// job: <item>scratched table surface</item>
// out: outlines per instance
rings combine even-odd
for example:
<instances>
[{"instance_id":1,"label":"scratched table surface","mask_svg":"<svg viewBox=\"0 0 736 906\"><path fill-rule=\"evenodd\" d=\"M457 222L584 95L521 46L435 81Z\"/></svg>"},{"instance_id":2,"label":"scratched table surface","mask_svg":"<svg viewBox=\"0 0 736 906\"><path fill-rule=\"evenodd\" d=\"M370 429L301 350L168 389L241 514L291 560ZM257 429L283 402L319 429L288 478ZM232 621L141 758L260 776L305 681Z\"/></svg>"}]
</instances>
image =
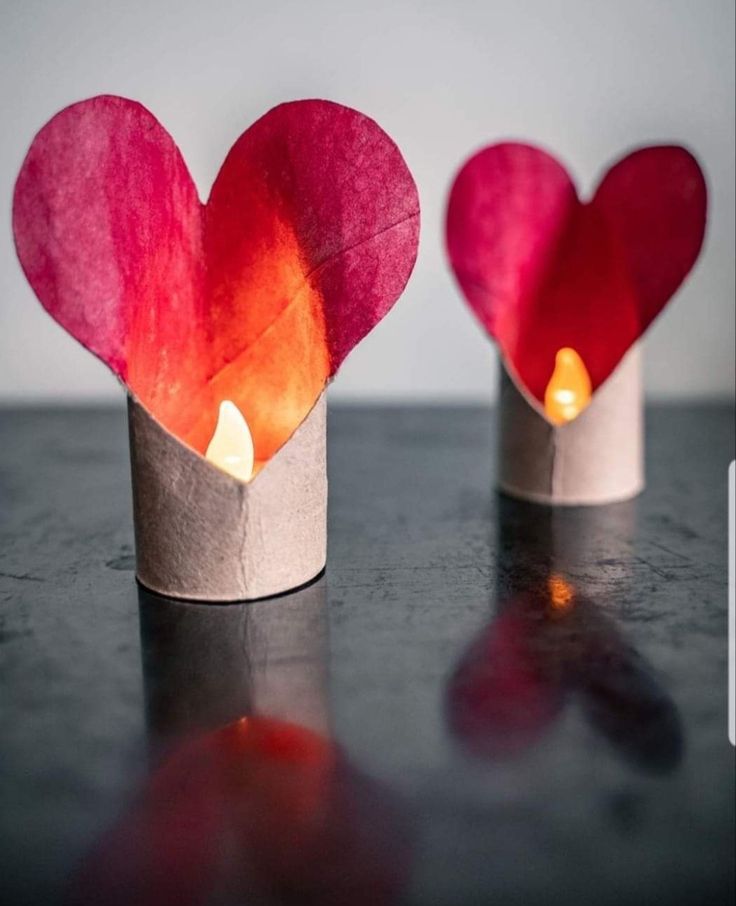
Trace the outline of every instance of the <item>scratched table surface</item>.
<instances>
[{"instance_id":1,"label":"scratched table surface","mask_svg":"<svg viewBox=\"0 0 736 906\"><path fill-rule=\"evenodd\" d=\"M125 413L121 410L5 410L0 413L0 894L3 903L185 904L572 904L731 903L734 895L734 752L727 740L727 466L734 453L733 414L727 406L654 407L647 412L647 490L638 500L604 507L553 510L500 497L494 491L493 413L481 408L331 408L329 430L329 560L325 577L294 595L248 605L210 606L169 602L139 589L135 583Z\"/></svg>"}]
</instances>

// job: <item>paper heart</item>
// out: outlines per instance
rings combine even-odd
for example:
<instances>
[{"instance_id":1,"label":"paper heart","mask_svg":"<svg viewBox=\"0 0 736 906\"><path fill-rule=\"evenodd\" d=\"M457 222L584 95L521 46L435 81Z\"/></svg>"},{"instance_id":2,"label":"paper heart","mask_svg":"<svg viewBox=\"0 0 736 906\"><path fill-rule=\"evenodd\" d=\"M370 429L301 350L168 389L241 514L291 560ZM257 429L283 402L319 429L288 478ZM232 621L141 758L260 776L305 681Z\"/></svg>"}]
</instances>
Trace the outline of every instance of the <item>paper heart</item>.
<instances>
[{"instance_id":1,"label":"paper heart","mask_svg":"<svg viewBox=\"0 0 736 906\"><path fill-rule=\"evenodd\" d=\"M571 346L581 356L590 376L593 390L600 386L673 295L697 259L705 233L706 189L702 172L690 152L678 146L643 147L620 160L605 175L589 203L581 202L567 172L553 157L536 147L506 142L481 150L462 167L450 191L445 232L449 259L468 302L487 331L494 337L514 379L540 404L553 371L557 350Z\"/></svg>"},{"instance_id":2,"label":"paper heart","mask_svg":"<svg viewBox=\"0 0 736 906\"><path fill-rule=\"evenodd\" d=\"M46 309L69 332L106 363L165 428L202 453L213 432L220 400L232 399L249 420L259 461L269 459L301 423L349 351L386 314L405 286L416 258L420 215L416 187L396 145L371 119L347 107L321 100L296 101L272 109L241 135L226 158L203 206L179 150L158 121L141 104L118 97L101 96L67 107L36 135L17 179L12 218L17 252L27 278Z\"/></svg>"}]
</instances>

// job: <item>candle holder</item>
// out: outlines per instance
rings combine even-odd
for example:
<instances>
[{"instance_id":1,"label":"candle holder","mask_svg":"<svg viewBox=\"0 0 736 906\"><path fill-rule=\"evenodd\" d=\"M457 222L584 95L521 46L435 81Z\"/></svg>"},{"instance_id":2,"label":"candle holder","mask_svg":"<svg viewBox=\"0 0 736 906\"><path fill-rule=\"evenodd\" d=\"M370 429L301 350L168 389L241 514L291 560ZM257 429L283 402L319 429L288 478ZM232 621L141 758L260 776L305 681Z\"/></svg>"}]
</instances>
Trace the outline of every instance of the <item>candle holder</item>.
<instances>
[{"instance_id":1,"label":"candle holder","mask_svg":"<svg viewBox=\"0 0 736 906\"><path fill-rule=\"evenodd\" d=\"M704 177L693 155L677 145L641 148L618 161L604 176L590 201L582 202L564 167L543 150L519 143L505 143L482 149L462 167L451 189L447 213L447 249L451 265L465 298L486 331L498 344L502 360L499 417L499 489L518 498L551 504L600 504L631 498L644 488L640 338L686 277L698 257L705 231L707 197Z\"/></svg>"},{"instance_id":2,"label":"candle holder","mask_svg":"<svg viewBox=\"0 0 736 906\"><path fill-rule=\"evenodd\" d=\"M602 504L628 499L640 493L644 486L643 455L643 419L640 345L631 349L582 413L568 424L558 425L550 422L517 386L502 363L498 409L498 483L500 490L514 497L549 504Z\"/></svg>"},{"instance_id":3,"label":"candle holder","mask_svg":"<svg viewBox=\"0 0 736 906\"><path fill-rule=\"evenodd\" d=\"M298 588L316 577L325 567L327 545L326 402L324 394L288 442L267 463L252 481L245 483L214 467L196 452L178 442L131 396L128 400L137 578L149 589L171 597L203 601L251 600Z\"/></svg>"},{"instance_id":4,"label":"candle holder","mask_svg":"<svg viewBox=\"0 0 736 906\"><path fill-rule=\"evenodd\" d=\"M201 203L179 150L158 121L140 103L102 95L61 110L35 137L18 176L13 202L13 228L18 255L25 274L44 307L71 334L110 367L127 389L138 580L150 589L173 597L215 602L257 599L296 589L318 576L326 563L325 390L349 352L394 305L409 278L417 253L419 218L417 188L397 147L373 120L352 109L320 99L278 105L246 130L228 153L205 204Z\"/></svg>"}]
</instances>

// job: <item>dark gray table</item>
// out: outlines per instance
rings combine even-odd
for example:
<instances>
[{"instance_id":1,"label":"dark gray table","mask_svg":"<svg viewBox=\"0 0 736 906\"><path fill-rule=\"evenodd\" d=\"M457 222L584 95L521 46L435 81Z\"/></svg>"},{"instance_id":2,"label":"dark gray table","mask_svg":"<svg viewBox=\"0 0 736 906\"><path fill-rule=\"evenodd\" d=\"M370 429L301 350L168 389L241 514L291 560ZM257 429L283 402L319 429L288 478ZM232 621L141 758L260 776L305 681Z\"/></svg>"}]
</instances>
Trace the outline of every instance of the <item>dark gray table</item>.
<instances>
[{"instance_id":1,"label":"dark gray table","mask_svg":"<svg viewBox=\"0 0 736 906\"><path fill-rule=\"evenodd\" d=\"M0 413L0 897L3 902L194 903L264 902L462 904L728 903L734 892L734 752L727 740L726 470L734 449L732 412L722 406L652 408L648 413L648 490L635 502L594 509L548 510L495 496L491 413L477 408L331 409L330 422L330 537L327 576L299 594L248 606L208 607L171 603L140 592L135 583L124 411L4 411Z\"/></svg>"}]
</instances>

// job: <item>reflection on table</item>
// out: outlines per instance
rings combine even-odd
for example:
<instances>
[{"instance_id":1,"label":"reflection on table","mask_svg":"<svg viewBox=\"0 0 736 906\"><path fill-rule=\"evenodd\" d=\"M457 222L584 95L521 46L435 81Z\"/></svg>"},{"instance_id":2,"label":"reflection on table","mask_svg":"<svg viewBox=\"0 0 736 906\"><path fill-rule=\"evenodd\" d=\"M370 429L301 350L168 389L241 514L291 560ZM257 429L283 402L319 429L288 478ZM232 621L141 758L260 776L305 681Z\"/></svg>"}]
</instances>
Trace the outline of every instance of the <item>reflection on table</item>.
<instances>
[{"instance_id":1,"label":"reflection on table","mask_svg":"<svg viewBox=\"0 0 736 906\"><path fill-rule=\"evenodd\" d=\"M447 720L452 733L468 751L490 760L513 758L541 740L569 703L578 702L589 722L632 767L646 772L665 773L674 770L683 756L683 733L677 709L643 657L627 642L603 608L605 592L583 566L595 563L596 545L605 537L608 561L615 564L617 544L622 557L631 541L635 515L635 502L603 507L553 509L500 497L498 533L498 595L496 616L471 643L452 672L446 695Z\"/></svg>"},{"instance_id":2,"label":"reflection on table","mask_svg":"<svg viewBox=\"0 0 736 906\"><path fill-rule=\"evenodd\" d=\"M145 693L154 767L135 804L93 849L73 882L71 903L134 904L140 906L255 903L386 904L395 902L406 885L410 859L409 832L402 810L387 790L352 766L342 750L329 738L326 656L325 579L297 593L270 601L219 607L166 600L140 590L140 611Z\"/></svg>"}]
</instances>

